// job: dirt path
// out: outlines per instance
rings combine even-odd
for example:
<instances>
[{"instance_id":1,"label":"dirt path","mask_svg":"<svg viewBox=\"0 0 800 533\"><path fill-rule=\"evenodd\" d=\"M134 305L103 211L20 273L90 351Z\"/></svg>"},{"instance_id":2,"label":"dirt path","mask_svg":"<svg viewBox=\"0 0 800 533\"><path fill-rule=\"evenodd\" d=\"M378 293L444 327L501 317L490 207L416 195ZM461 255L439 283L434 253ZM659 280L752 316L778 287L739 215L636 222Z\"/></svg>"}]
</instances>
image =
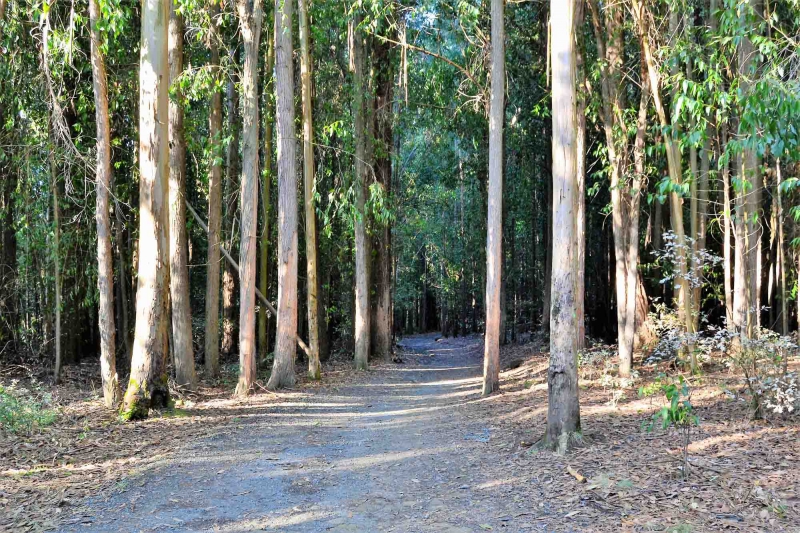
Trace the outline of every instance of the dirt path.
<instances>
[{"instance_id":1,"label":"dirt path","mask_svg":"<svg viewBox=\"0 0 800 533\"><path fill-rule=\"evenodd\" d=\"M550 514L547 508L537 507L541 488L527 480L521 487L507 456L492 445L494 427L488 419L468 415L469 401L479 399L482 349L480 337L437 342L433 334L404 339L405 364L381 368L365 375L357 382L311 394L292 394L264 411L242 416L234 431L211 439L189 443L183 454L124 481L109 499L95 499L61 531L101 532L202 531L236 532L255 531L312 532L409 532L463 533L489 530L518 531L548 531L536 516Z\"/></svg>"}]
</instances>

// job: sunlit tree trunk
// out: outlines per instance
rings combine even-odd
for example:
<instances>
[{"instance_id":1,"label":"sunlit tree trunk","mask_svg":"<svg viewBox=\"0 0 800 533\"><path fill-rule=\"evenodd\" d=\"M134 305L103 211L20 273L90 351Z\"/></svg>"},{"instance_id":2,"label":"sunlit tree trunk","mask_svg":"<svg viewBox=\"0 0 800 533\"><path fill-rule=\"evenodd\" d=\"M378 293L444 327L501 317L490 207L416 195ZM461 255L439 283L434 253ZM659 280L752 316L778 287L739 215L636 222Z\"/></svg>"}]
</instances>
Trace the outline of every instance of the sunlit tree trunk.
<instances>
[{"instance_id":1,"label":"sunlit tree trunk","mask_svg":"<svg viewBox=\"0 0 800 533\"><path fill-rule=\"evenodd\" d=\"M309 339L308 376L312 379L321 379L321 370L319 351L319 340L317 256L317 240L315 198L315 171L313 146L312 79L309 37L309 26L307 8L307 0L298 0L298 11L301 54L301 69L303 128L303 158L305 217L305 234L307 278L307 304Z\"/></svg>"},{"instance_id":2,"label":"sunlit tree trunk","mask_svg":"<svg viewBox=\"0 0 800 533\"><path fill-rule=\"evenodd\" d=\"M185 198L186 188L186 148L183 129L183 104L181 91L177 89L175 100L170 100L169 110L170 164L169 178L170 260L170 285L173 349L175 369L175 378L178 385L193 389L197 380L195 370L192 337L191 305L189 292L188 245ZM170 84L175 85L183 70L184 30L183 16L177 11L176 3L170 2L169 43Z\"/></svg>"},{"instance_id":3,"label":"sunlit tree trunk","mask_svg":"<svg viewBox=\"0 0 800 533\"><path fill-rule=\"evenodd\" d=\"M278 189L278 295L276 344L273 368L267 387L272 390L285 387L292 387L295 382L294 360L296 352L298 311L298 262L296 145L294 103L294 89L292 47L292 20L293 14L292 1L275 0L276 32L276 94Z\"/></svg>"},{"instance_id":4,"label":"sunlit tree trunk","mask_svg":"<svg viewBox=\"0 0 800 533\"><path fill-rule=\"evenodd\" d=\"M168 192L169 166L168 131L169 89L168 40L169 3L165 0L143 0L141 14L140 89L139 112L140 220L138 258L138 283L134 350L132 358L130 380L123 400L122 415L127 419L146 417L150 408L164 407L168 404L169 396L166 368L168 354L169 228Z\"/></svg>"},{"instance_id":5,"label":"sunlit tree trunk","mask_svg":"<svg viewBox=\"0 0 800 533\"><path fill-rule=\"evenodd\" d=\"M237 9L240 30L244 44L244 65L241 83L243 123L242 132L242 167L240 196L241 206L240 272L239 354L240 358L239 381L235 392L240 395L247 395L253 387L256 379L257 364L256 360L257 352L255 330L256 279L258 230L257 226L258 212L259 145L258 53L261 27L263 14L261 0L237 0Z\"/></svg>"},{"instance_id":6,"label":"sunlit tree trunk","mask_svg":"<svg viewBox=\"0 0 800 533\"><path fill-rule=\"evenodd\" d=\"M110 133L105 59L101 47L102 39L99 27L100 9L97 0L90 0L89 5L91 32L91 57L97 133L96 148L97 152L95 182L96 188L96 209L98 276L99 307L98 311L101 355L101 376L104 401L106 408L115 408L120 401L121 393L116 368L116 335L114 314L113 257L110 231L109 199L111 183L111 164ZM119 272L121 281L125 272Z\"/></svg>"},{"instance_id":7,"label":"sunlit tree trunk","mask_svg":"<svg viewBox=\"0 0 800 533\"><path fill-rule=\"evenodd\" d=\"M355 218L354 222L355 232L355 310L354 325L355 351L355 368L366 371L368 365L370 330L368 257L366 227L365 194L366 179L368 170L367 161L367 147L365 83L365 50L364 35L359 26L362 20L359 14L352 22L352 64L354 88L353 99L354 132L355 138Z\"/></svg>"},{"instance_id":8,"label":"sunlit tree trunk","mask_svg":"<svg viewBox=\"0 0 800 533\"><path fill-rule=\"evenodd\" d=\"M215 82L210 102L209 127L209 140L212 157L209 174L208 213L208 251L205 308L205 370L208 377L216 377L219 373L219 317L220 295L220 236L222 212L222 96ZM211 27L208 43L213 80L217 83L220 79L219 34L217 30L216 22L219 16L219 6L212 0L210 9Z\"/></svg>"},{"instance_id":9,"label":"sunlit tree trunk","mask_svg":"<svg viewBox=\"0 0 800 533\"><path fill-rule=\"evenodd\" d=\"M262 217L263 221L260 246L259 269L259 287L262 294L266 297L269 293L270 228L271 218L271 184L273 177L272 155L273 151L273 126L274 114L272 110L273 104L274 78L273 74L275 49L274 48L274 15L267 18L265 26L267 41L267 50L265 60L264 80L263 84L264 90L264 158L262 176ZM258 326L258 343L262 360L266 358L269 351L269 316L266 306L261 305L259 309Z\"/></svg>"},{"instance_id":10,"label":"sunlit tree trunk","mask_svg":"<svg viewBox=\"0 0 800 533\"><path fill-rule=\"evenodd\" d=\"M577 0L550 0L552 34L551 40L552 90L552 122L553 184L552 301L550 335L550 361L548 373L548 405L547 428L543 444L564 453L579 438L581 433L577 367L577 344L576 281L579 269L575 247L577 204L577 162L576 141L578 125L577 120L575 19Z\"/></svg>"},{"instance_id":11,"label":"sunlit tree trunk","mask_svg":"<svg viewBox=\"0 0 800 533\"><path fill-rule=\"evenodd\" d=\"M503 123L505 87L504 0L491 0L491 92L489 118L489 174L488 197L487 237L486 252L487 261L486 290L486 315L483 380L483 395L486 396L499 389L499 355L501 312L502 243L503 185Z\"/></svg>"}]
</instances>

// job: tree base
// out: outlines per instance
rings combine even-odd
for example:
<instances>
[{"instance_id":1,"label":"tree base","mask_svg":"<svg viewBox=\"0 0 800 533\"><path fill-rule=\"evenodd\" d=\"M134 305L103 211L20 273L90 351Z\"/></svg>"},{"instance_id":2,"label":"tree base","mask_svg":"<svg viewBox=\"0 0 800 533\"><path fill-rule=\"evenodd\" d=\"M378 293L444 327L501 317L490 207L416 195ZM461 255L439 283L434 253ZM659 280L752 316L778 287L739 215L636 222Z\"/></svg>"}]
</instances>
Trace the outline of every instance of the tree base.
<instances>
[{"instance_id":1,"label":"tree base","mask_svg":"<svg viewBox=\"0 0 800 533\"><path fill-rule=\"evenodd\" d=\"M144 419L148 417L150 409L166 408L170 406L170 401L167 377L163 376L152 383L145 382L139 383L134 379L130 379L123 401L120 411L120 415L122 419L127 421Z\"/></svg>"},{"instance_id":2,"label":"tree base","mask_svg":"<svg viewBox=\"0 0 800 533\"><path fill-rule=\"evenodd\" d=\"M535 445L535 449L543 451L552 451L560 455L564 455L589 443L589 439L579 431L561 433L557 438L551 438L547 432Z\"/></svg>"}]
</instances>

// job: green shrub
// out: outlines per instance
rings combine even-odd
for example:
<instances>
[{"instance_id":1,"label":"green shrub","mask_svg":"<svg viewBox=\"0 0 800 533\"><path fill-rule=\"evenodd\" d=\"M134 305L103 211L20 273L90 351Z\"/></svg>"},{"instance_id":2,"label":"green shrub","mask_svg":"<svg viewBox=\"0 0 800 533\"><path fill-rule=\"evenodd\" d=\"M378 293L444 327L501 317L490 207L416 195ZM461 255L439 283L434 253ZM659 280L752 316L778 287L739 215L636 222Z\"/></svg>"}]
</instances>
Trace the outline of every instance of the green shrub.
<instances>
[{"instance_id":1,"label":"green shrub","mask_svg":"<svg viewBox=\"0 0 800 533\"><path fill-rule=\"evenodd\" d=\"M43 394L39 400L27 389L17 388L15 383L9 386L0 385L0 427L6 432L29 434L35 429L45 427L51 424L55 421L57 414L51 407L52 400L49 394Z\"/></svg>"}]
</instances>

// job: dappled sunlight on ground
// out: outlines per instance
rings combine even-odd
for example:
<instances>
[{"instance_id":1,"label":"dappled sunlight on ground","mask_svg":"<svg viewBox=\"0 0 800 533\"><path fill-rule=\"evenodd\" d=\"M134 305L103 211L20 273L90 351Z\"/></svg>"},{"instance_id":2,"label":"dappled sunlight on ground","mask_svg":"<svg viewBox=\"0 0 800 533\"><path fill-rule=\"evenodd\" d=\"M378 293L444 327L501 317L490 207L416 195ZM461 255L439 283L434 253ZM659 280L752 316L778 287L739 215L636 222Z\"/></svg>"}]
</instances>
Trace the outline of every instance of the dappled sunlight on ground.
<instances>
[{"instance_id":1,"label":"dappled sunlight on ground","mask_svg":"<svg viewBox=\"0 0 800 533\"><path fill-rule=\"evenodd\" d=\"M441 339L428 335L402 339L404 365L382 364L365 373L331 366L323 384L303 382L293 391L257 394L241 401L219 386L180 398L179 408L140 422L123 424L100 406L100 401L79 396L61 398L62 416L54 427L28 437L4 436L0 467L0 500L8 511L0 517L0 526L23 531L64 523L62 531L206 531L239 532L261 530L306 533L321 531L375 531L461 533L491 529L524 532L619 532L660 531L684 525L696 533L729 530L797 532L800 452L796 419L750 422L745 402L733 398L742 386L731 373L710 371L689 379L701 426L691 429L688 480L681 479L682 437L677 432L641 428L664 402L662 393L640 398L636 389L652 382L663 368L639 366L640 378L624 389L609 387L599 368L581 368L580 395L584 445L568 456L536 451L535 443L544 434L547 412L547 356L533 344L502 349L501 392L481 398L482 338ZM575 474L589 479L581 484Z\"/></svg>"}]
</instances>

